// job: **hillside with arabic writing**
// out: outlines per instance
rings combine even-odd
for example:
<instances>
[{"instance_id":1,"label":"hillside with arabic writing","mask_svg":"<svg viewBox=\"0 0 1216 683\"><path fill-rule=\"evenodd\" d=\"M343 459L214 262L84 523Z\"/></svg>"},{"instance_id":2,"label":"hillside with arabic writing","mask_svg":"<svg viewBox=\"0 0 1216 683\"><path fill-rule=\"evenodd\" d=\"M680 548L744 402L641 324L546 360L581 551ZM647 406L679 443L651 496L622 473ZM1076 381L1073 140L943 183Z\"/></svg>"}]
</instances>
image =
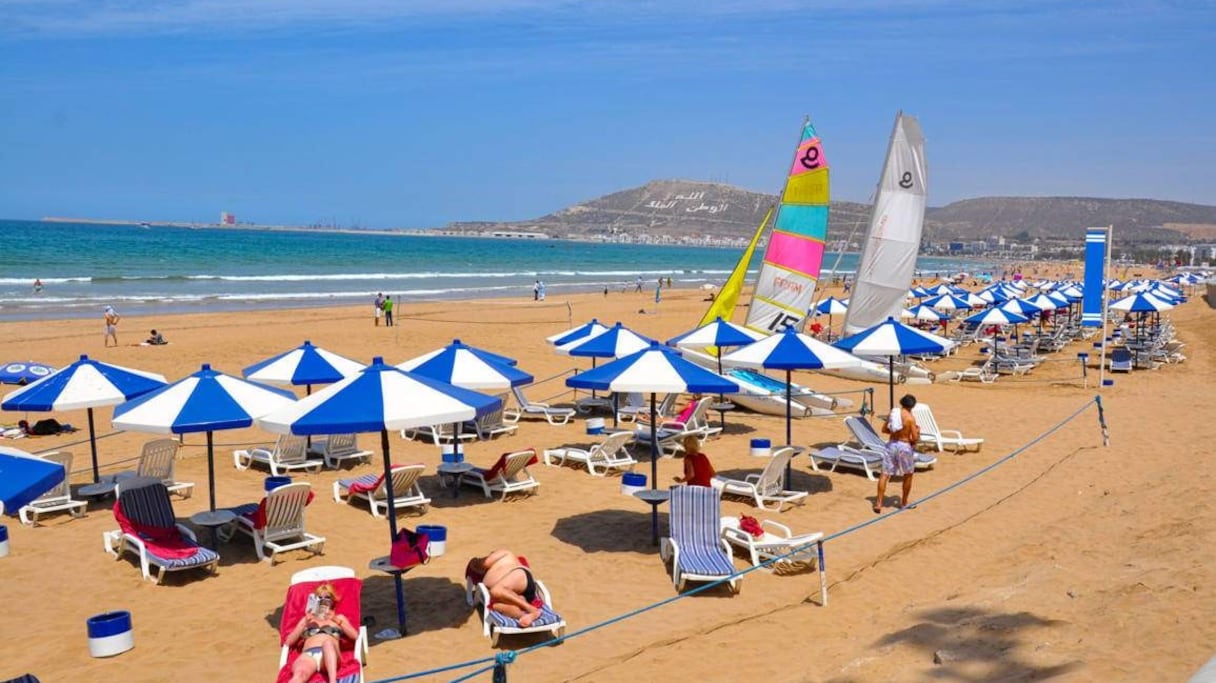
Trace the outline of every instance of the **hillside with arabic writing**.
<instances>
[{"instance_id":1,"label":"hillside with arabic writing","mask_svg":"<svg viewBox=\"0 0 1216 683\"><path fill-rule=\"evenodd\" d=\"M582 239L653 239L660 235L675 238L745 239L750 236L778 197L723 184L683 180L656 180L636 188L616 192L570 206L533 220L508 223L485 222L449 224L444 232L483 232L489 230L513 230L543 233L553 237L574 237ZM1061 197L987 197L960 201L927 210L924 237L925 241L980 240L996 236L1039 239L1045 242L1076 242L1088 226L1113 225L1121 242L1140 245L1183 244L1203 239L1216 229L1216 207L1148 199L1116 199ZM870 216L870 205L835 200L831 205L828 241L848 240L855 244L863 235Z\"/></svg>"}]
</instances>

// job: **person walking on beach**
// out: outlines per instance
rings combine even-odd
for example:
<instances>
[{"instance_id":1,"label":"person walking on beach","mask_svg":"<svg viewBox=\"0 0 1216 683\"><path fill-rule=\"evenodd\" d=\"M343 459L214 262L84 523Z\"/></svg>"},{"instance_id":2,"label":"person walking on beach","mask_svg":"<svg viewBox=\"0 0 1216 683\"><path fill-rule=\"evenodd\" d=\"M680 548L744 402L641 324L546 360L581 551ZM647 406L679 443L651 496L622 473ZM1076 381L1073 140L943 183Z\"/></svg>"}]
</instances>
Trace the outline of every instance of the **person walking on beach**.
<instances>
[{"instance_id":1,"label":"person walking on beach","mask_svg":"<svg viewBox=\"0 0 1216 683\"><path fill-rule=\"evenodd\" d=\"M533 287L534 301L538 301L541 287L541 284L539 280L536 280Z\"/></svg>"},{"instance_id":2,"label":"person walking on beach","mask_svg":"<svg viewBox=\"0 0 1216 683\"><path fill-rule=\"evenodd\" d=\"M374 301L374 322L375 326L380 326L380 320L384 311L384 306L385 300L382 293L378 293Z\"/></svg>"},{"instance_id":3,"label":"person walking on beach","mask_svg":"<svg viewBox=\"0 0 1216 683\"><path fill-rule=\"evenodd\" d=\"M636 279L636 287L635 292L643 292L643 282L642 278L639 274Z\"/></svg>"},{"instance_id":4,"label":"person walking on beach","mask_svg":"<svg viewBox=\"0 0 1216 683\"><path fill-rule=\"evenodd\" d=\"M537 300L541 301L545 301L545 289L546 287L543 281L537 281Z\"/></svg>"},{"instance_id":5,"label":"person walking on beach","mask_svg":"<svg viewBox=\"0 0 1216 683\"><path fill-rule=\"evenodd\" d=\"M882 472L878 480L876 497L872 512L879 514L882 510L887 483L892 476L902 476L902 493L899 507L904 509L908 506L915 466L915 453L914 448L920 437L920 430L911 412L917 403L916 397L908 393L899 400L899 407L893 408L881 431L890 436L882 458Z\"/></svg>"},{"instance_id":6,"label":"person walking on beach","mask_svg":"<svg viewBox=\"0 0 1216 683\"><path fill-rule=\"evenodd\" d=\"M112 306L108 305L104 308L105 332L105 336L103 342L106 347L110 346L109 341L112 339L116 348L118 344L116 329L120 319L120 317Z\"/></svg>"},{"instance_id":7,"label":"person walking on beach","mask_svg":"<svg viewBox=\"0 0 1216 683\"><path fill-rule=\"evenodd\" d=\"M393 302L390 295L386 296L382 306L384 313L386 324L386 326L394 326L393 311Z\"/></svg>"}]
</instances>

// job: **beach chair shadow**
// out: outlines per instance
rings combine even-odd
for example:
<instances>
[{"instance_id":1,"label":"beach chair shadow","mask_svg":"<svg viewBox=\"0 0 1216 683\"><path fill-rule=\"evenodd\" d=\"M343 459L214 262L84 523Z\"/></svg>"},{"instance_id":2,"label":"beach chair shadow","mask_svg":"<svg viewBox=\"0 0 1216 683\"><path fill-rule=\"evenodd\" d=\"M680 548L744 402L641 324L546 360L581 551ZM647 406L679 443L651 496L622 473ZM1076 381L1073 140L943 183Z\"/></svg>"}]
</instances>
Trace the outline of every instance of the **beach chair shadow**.
<instances>
[{"instance_id":1,"label":"beach chair shadow","mask_svg":"<svg viewBox=\"0 0 1216 683\"><path fill-rule=\"evenodd\" d=\"M646 555L656 554L657 548L651 543L651 512L638 500L638 510L600 510L572 515L556 520L551 535L558 540L575 546L587 552L633 552ZM659 517L660 532L668 526L668 513L660 508Z\"/></svg>"}]
</instances>

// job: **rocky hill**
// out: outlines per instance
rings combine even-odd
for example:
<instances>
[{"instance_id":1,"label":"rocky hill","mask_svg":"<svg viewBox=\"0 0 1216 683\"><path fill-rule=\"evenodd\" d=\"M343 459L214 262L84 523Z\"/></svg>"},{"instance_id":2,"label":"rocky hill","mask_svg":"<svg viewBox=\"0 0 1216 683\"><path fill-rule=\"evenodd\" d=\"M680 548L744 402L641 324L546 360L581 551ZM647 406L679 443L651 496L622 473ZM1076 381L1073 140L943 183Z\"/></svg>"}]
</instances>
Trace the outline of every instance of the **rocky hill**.
<instances>
[{"instance_id":1,"label":"rocky hill","mask_svg":"<svg viewBox=\"0 0 1216 683\"><path fill-rule=\"evenodd\" d=\"M1216 207L1147 199L1109 199L1062 197L987 197L960 201L926 211L925 236L926 241L977 240L993 236L1075 242L1088 226L1113 225L1120 240L1130 244L1184 243L1216 229ZM514 230L545 233L553 237L597 237L657 235L684 237L746 238L753 232L777 197L723 184L682 180L655 180L644 185L582 202L534 220L511 223L454 223L445 228L450 231ZM828 240L860 239L868 222L871 206L852 202L832 202Z\"/></svg>"}]
</instances>

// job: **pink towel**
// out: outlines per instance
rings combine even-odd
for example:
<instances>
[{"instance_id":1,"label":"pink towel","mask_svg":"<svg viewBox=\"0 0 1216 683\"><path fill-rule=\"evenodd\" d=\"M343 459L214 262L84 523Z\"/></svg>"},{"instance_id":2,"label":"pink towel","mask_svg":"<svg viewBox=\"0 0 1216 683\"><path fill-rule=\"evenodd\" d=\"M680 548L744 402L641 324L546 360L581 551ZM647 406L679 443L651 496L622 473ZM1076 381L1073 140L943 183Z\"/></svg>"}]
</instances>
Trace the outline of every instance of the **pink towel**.
<instances>
[{"instance_id":1,"label":"pink towel","mask_svg":"<svg viewBox=\"0 0 1216 683\"><path fill-rule=\"evenodd\" d=\"M191 557L198 552L198 547L186 540L176 526L166 527L157 527L138 523L131 520L123 514L120 502L115 502L113 509L114 515L122 531L142 539L146 547L152 554L165 559L181 559Z\"/></svg>"}]
</instances>

